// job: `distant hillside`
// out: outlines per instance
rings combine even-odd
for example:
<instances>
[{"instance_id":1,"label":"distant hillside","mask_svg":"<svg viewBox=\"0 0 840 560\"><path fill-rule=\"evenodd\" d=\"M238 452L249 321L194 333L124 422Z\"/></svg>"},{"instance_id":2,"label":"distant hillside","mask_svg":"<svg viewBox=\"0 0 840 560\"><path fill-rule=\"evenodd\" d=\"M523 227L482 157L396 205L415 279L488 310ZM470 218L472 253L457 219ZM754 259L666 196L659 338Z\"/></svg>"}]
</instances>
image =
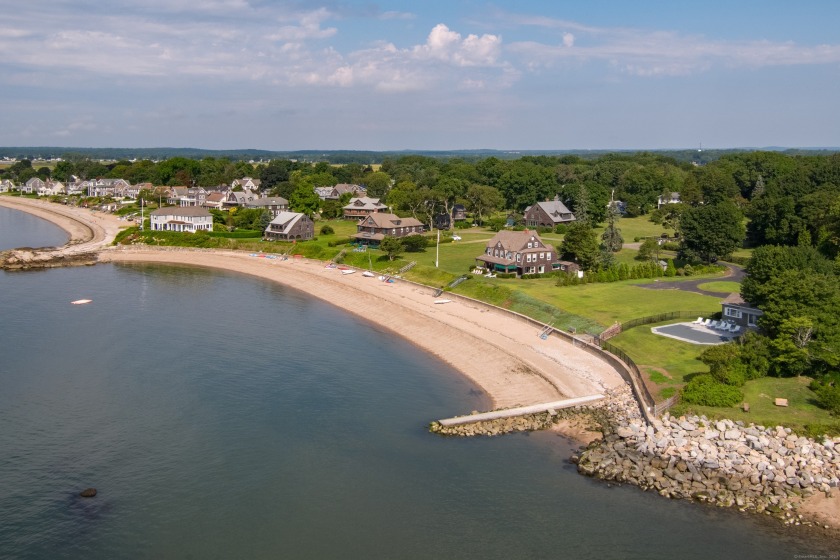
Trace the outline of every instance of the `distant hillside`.
<instances>
[{"instance_id":1,"label":"distant hillside","mask_svg":"<svg viewBox=\"0 0 840 560\"><path fill-rule=\"evenodd\" d=\"M0 158L4 157L17 159L86 158L101 160L126 160L139 159L162 160L177 157L192 159L215 158L228 158L232 160L259 161L274 159L288 159L313 162L324 161L339 164L353 163L368 164L381 163L384 159L413 155L442 159L462 158L469 161L494 157L501 159L516 159L526 156L574 156L586 159L593 159L609 153L623 153L627 154L646 152L673 158L679 161L692 161L703 164L713 161L725 154L760 150L780 152L791 155L825 155L838 152L840 148L744 148L700 151L695 149L677 150L504 150L477 149L467 150L438 150L363 151L349 150L312 150L276 151L253 149L211 150L192 148L92 148L60 147L0 147Z\"/></svg>"}]
</instances>

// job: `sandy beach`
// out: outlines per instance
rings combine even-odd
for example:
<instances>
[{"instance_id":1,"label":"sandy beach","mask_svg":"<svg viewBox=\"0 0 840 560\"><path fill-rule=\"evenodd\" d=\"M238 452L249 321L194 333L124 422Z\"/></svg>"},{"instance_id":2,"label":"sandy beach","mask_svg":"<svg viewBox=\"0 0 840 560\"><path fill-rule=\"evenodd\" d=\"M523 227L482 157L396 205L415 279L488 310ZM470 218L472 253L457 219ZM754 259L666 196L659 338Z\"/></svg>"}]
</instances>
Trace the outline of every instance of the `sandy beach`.
<instances>
[{"instance_id":1,"label":"sandy beach","mask_svg":"<svg viewBox=\"0 0 840 560\"><path fill-rule=\"evenodd\" d=\"M87 251L101 249L100 262L165 263L215 268L271 280L307 293L383 327L435 355L472 380L487 396L489 408L502 408L555 401L560 399L591 395L624 384L623 379L609 364L558 337L540 338L538 327L513 315L476 302L454 298L449 304L435 304L433 289L400 280L390 284L358 273L345 275L335 268L326 268L324 262L305 259L266 259L243 252L204 250L182 250L136 246L103 248L126 224L111 215L29 199L0 197L0 204L31 213L55 223L71 234L71 242L60 251ZM471 411L453 411L453 415L467 413Z\"/></svg>"},{"instance_id":2,"label":"sandy beach","mask_svg":"<svg viewBox=\"0 0 840 560\"><path fill-rule=\"evenodd\" d=\"M107 245L125 224L114 216L27 199L0 197L0 205L24 211L51 221L69 233L72 241L58 251L81 251L100 250L100 262L173 264L214 268L274 281L311 295L374 323L432 353L474 382L487 395L487 409L534 404L590 395L621 386L626 383L608 363L556 336L541 340L538 327L511 314L480 303L455 297L447 304L436 304L433 289L400 280L390 284L358 273L345 275L335 268L327 268L324 262L302 259L271 259L245 252L156 248L141 246L112 247ZM805 500L800 512L807 517L840 530L840 494L834 492L830 499L819 493ZM582 422L567 422L554 428L561 435L585 442L597 436ZM452 411L452 415L466 414L472 411Z\"/></svg>"}]
</instances>

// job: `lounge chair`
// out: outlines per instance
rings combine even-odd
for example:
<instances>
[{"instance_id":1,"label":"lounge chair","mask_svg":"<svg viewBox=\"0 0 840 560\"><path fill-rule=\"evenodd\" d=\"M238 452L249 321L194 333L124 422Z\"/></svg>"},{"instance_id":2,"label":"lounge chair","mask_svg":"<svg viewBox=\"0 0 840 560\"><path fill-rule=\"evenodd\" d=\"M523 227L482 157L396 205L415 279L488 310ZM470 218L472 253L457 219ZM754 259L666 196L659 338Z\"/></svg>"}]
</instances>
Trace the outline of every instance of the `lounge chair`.
<instances>
[{"instance_id":1,"label":"lounge chair","mask_svg":"<svg viewBox=\"0 0 840 560\"><path fill-rule=\"evenodd\" d=\"M735 335L741 334L740 333L742 329L741 326L736 325L730 330L730 334Z\"/></svg>"},{"instance_id":2,"label":"lounge chair","mask_svg":"<svg viewBox=\"0 0 840 560\"><path fill-rule=\"evenodd\" d=\"M703 319L702 317L698 317L694 322L693 320L693 324L701 324L703 323Z\"/></svg>"},{"instance_id":3,"label":"lounge chair","mask_svg":"<svg viewBox=\"0 0 840 560\"><path fill-rule=\"evenodd\" d=\"M720 325L720 322L716 320L714 320L707 326L710 328L714 329L718 329Z\"/></svg>"},{"instance_id":4,"label":"lounge chair","mask_svg":"<svg viewBox=\"0 0 840 560\"><path fill-rule=\"evenodd\" d=\"M712 322L712 320L708 318L704 320L702 324L705 327L710 327Z\"/></svg>"}]
</instances>

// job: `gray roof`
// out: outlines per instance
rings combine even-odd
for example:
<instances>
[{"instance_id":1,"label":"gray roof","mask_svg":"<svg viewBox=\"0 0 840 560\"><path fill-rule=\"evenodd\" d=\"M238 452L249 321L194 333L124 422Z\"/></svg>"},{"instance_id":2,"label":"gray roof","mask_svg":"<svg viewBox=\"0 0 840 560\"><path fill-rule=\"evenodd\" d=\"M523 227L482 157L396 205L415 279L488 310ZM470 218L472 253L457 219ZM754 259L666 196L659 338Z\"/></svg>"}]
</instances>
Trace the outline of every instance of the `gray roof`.
<instances>
[{"instance_id":1,"label":"gray roof","mask_svg":"<svg viewBox=\"0 0 840 560\"><path fill-rule=\"evenodd\" d=\"M282 206L288 206L289 202L285 198L277 196L279 197L264 197L252 200L247 202L245 206L252 207Z\"/></svg>"},{"instance_id":2,"label":"gray roof","mask_svg":"<svg viewBox=\"0 0 840 560\"><path fill-rule=\"evenodd\" d=\"M156 216L180 216L199 217L204 216L208 217L212 215L210 213L206 208L198 206L187 206L183 207L177 206L172 206L155 209L149 214Z\"/></svg>"},{"instance_id":3,"label":"gray roof","mask_svg":"<svg viewBox=\"0 0 840 560\"><path fill-rule=\"evenodd\" d=\"M279 213L270 223L266 230L267 231L271 230L271 225L283 225L283 232L294 226L298 221L305 217L305 214L301 213L284 211Z\"/></svg>"},{"instance_id":4,"label":"gray roof","mask_svg":"<svg viewBox=\"0 0 840 560\"><path fill-rule=\"evenodd\" d=\"M545 211L549 216L558 217L565 214L571 214L571 212L565 205L562 201L558 200L553 200L551 201L539 202L536 204Z\"/></svg>"}]
</instances>

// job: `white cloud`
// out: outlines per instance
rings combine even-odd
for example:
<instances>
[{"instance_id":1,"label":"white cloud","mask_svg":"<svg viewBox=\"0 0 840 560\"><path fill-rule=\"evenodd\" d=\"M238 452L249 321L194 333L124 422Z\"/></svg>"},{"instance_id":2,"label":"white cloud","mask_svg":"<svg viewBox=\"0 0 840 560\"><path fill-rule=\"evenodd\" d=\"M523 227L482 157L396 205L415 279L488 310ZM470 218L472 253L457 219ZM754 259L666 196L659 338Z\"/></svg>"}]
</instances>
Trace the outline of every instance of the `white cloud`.
<instances>
[{"instance_id":1,"label":"white cloud","mask_svg":"<svg viewBox=\"0 0 840 560\"><path fill-rule=\"evenodd\" d=\"M501 38L495 35L485 34L480 37L473 34L468 35L464 40L459 33L450 30L445 24L438 24L431 31L425 44L413 47L413 53L419 58L432 58L452 63L459 66L481 66L492 65L496 63L501 51Z\"/></svg>"},{"instance_id":2,"label":"white cloud","mask_svg":"<svg viewBox=\"0 0 840 560\"><path fill-rule=\"evenodd\" d=\"M602 60L622 72L642 76L681 75L705 71L713 67L769 67L773 66L835 64L840 62L840 44L809 46L788 42L716 40L699 35L686 35L668 31L622 28L594 27L568 21L539 16L520 16L509 14L498 14L507 22L514 22L519 25L539 27L563 32L555 44L528 41L512 42L506 48L507 53L519 55L522 64L531 69L545 67L563 61L585 62Z\"/></svg>"},{"instance_id":3,"label":"white cloud","mask_svg":"<svg viewBox=\"0 0 840 560\"><path fill-rule=\"evenodd\" d=\"M575 36L571 33L567 32L563 34L562 38L562 42L565 47L572 47L574 44Z\"/></svg>"},{"instance_id":4,"label":"white cloud","mask_svg":"<svg viewBox=\"0 0 840 560\"><path fill-rule=\"evenodd\" d=\"M336 27L322 28L321 26L322 22L330 18L332 14L322 7L321 9L303 14L297 18L295 24L282 26L274 33L267 37L272 41L299 42L316 39L324 39L334 36L337 32Z\"/></svg>"}]
</instances>

